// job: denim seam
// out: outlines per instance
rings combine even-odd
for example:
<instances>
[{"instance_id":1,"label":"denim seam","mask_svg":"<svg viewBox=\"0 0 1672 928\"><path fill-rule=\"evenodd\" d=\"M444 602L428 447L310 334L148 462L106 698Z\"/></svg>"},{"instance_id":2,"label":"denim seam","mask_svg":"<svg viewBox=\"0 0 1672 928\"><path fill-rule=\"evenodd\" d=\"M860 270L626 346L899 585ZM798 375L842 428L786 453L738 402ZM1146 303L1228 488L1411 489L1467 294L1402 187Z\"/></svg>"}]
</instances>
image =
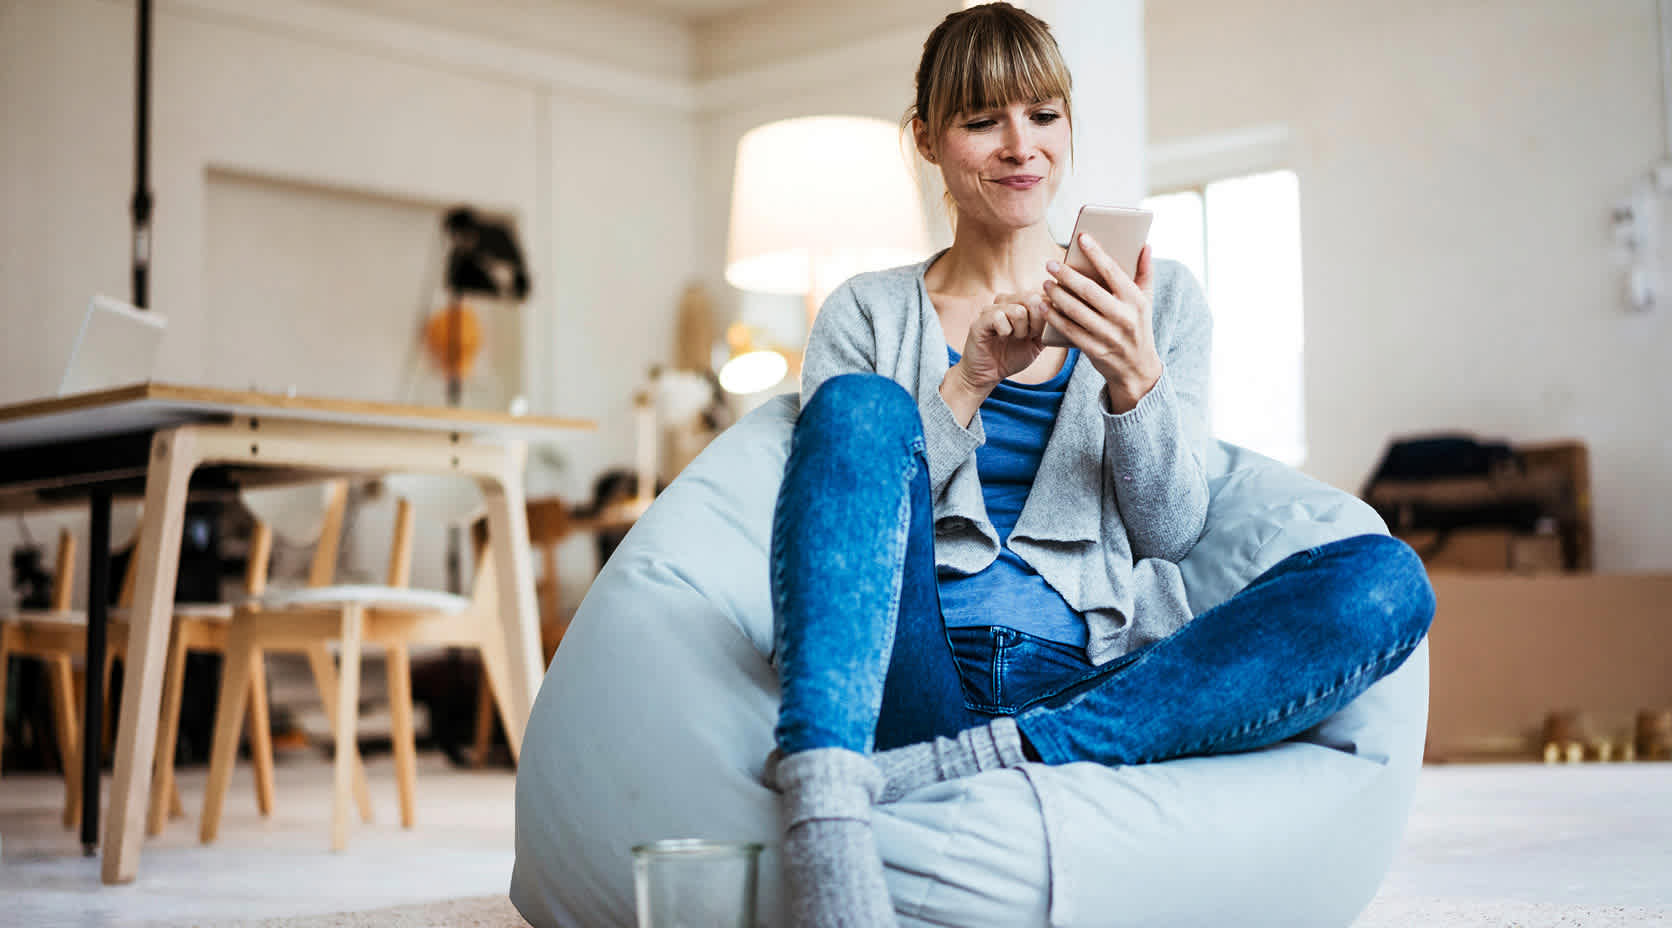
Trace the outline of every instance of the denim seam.
<instances>
[{"instance_id":1,"label":"denim seam","mask_svg":"<svg viewBox=\"0 0 1672 928\"><path fill-rule=\"evenodd\" d=\"M1005 676L1009 662L1007 642L1007 636L1002 632L992 632L992 668L991 673L995 702L1004 703L1006 698L1005 687Z\"/></svg>"},{"instance_id":2,"label":"denim seam","mask_svg":"<svg viewBox=\"0 0 1672 928\"><path fill-rule=\"evenodd\" d=\"M1144 649L1121 656L1126 657L1135 653L1130 659L1123 662L1119 656L1087 672L1084 676L1061 688L1034 701L1036 704L1059 696L1064 691L1078 687L1094 680L1105 680L1117 673L1136 667L1147 661L1154 652L1153 647L1146 646ZM1075 706L1091 696L1096 688L1092 686L1055 709L1065 710Z\"/></svg>"},{"instance_id":3,"label":"denim seam","mask_svg":"<svg viewBox=\"0 0 1672 928\"><path fill-rule=\"evenodd\" d=\"M877 708L880 715L880 700L887 683L887 676L898 628L900 603L904 584L904 565L908 547L911 524L912 482L923 453L921 436L912 439L907 446L912 450L907 456L907 463L902 472L903 485L889 560L895 567L892 591L884 614L890 618L884 624L882 653L884 657L878 689L879 704ZM866 746L867 751L874 747L875 723Z\"/></svg>"},{"instance_id":4,"label":"denim seam","mask_svg":"<svg viewBox=\"0 0 1672 928\"><path fill-rule=\"evenodd\" d=\"M1359 666L1328 687L1308 695L1304 700L1294 701L1265 718L1247 723L1231 731L1186 747L1181 751L1179 757L1206 752L1217 745L1273 726L1307 709L1353 683L1365 675L1411 653L1424 637L1419 635L1414 639L1396 645ZM1132 761L1136 763L1149 762L1149 757Z\"/></svg>"}]
</instances>

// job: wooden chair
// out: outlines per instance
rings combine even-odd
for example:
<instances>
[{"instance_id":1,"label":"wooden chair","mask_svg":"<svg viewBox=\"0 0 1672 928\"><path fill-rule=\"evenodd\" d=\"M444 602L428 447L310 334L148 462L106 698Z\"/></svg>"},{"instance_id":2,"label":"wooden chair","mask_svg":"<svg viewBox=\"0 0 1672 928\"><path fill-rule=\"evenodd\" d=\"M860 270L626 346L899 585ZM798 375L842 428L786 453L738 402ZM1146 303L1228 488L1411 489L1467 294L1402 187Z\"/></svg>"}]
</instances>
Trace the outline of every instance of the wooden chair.
<instances>
[{"instance_id":1,"label":"wooden chair","mask_svg":"<svg viewBox=\"0 0 1672 928\"><path fill-rule=\"evenodd\" d=\"M4 693L9 656L15 654L39 658L47 664L59 749L66 785L63 825L73 827L79 823L82 794L79 755L81 687L72 663L84 656L87 614L70 608L76 567L76 537L67 529L61 529L50 608L24 611L0 618L0 693ZM173 772L182 703L186 655L191 652L223 653L233 606L227 603L181 603L175 605L146 833L158 835L170 817L184 814ZM258 809L263 816L270 816L274 803L274 762L263 668L259 663L252 668L249 713ZM324 512L308 579L311 585L322 586L332 579L347 498L347 484L339 480L326 487ZM113 661L125 656L129 629L125 614L135 585L137 559L130 559L108 629L104 692L114 705L109 683ZM272 533L266 523L257 521L245 576L246 587L253 596L265 590ZM328 718L335 709L335 672L324 646L308 656ZM363 766L355 756L354 791L364 821L373 819Z\"/></svg>"},{"instance_id":2,"label":"wooden chair","mask_svg":"<svg viewBox=\"0 0 1672 928\"><path fill-rule=\"evenodd\" d=\"M218 700L210 770L199 837L206 844L217 836L222 801L235 757L251 669L266 650L301 650L313 655L333 640L339 645L341 662L334 715L336 741L331 846L338 851L347 845L351 759L355 756L361 657L366 644L382 645L386 653L393 743L402 827L415 824L416 751L408 648L417 643L479 647L489 676L502 684L496 691L504 693L509 669L500 638L496 581L486 544L477 553L472 597L408 589L414 519L411 501L403 498L398 504L386 586L338 585L267 595L235 611L228 630L226 667Z\"/></svg>"},{"instance_id":3,"label":"wooden chair","mask_svg":"<svg viewBox=\"0 0 1672 928\"><path fill-rule=\"evenodd\" d=\"M160 834L171 815L183 817L174 780L174 766L187 656L191 652L226 653L227 632L236 608L230 603L177 605L167 658L160 727L147 820L147 835ZM310 587L322 587L333 581L347 501L348 482L339 479L324 484L322 516L309 527L292 533L292 543L315 545L307 580ZM274 767L264 663L258 660L249 667L250 733L258 809L264 818L271 815L274 804ZM258 517L252 535L245 576L245 588L250 598L266 593L273 537L270 523ZM336 681L331 657L323 644L308 652L309 665L328 718L334 727ZM362 819L369 823L374 818L363 764L355 753L353 789ZM254 504L254 493L244 493L246 507ZM125 590L132 586L131 568ZM304 498L313 491L303 489Z\"/></svg>"},{"instance_id":4,"label":"wooden chair","mask_svg":"<svg viewBox=\"0 0 1672 928\"><path fill-rule=\"evenodd\" d=\"M80 722L76 696L76 677L72 662L83 657L86 637L86 616L71 608L76 552L75 536L67 529L60 529L50 606L43 610L20 610L0 617L0 711L3 707L10 657L16 655L35 657L46 664L54 725L66 789L63 823L68 829L79 822L81 770L79 755Z\"/></svg>"},{"instance_id":5,"label":"wooden chair","mask_svg":"<svg viewBox=\"0 0 1672 928\"><path fill-rule=\"evenodd\" d=\"M0 620L0 692L4 692L6 666L12 654L36 657L47 664L61 761L67 790L63 819L66 828L79 824L82 797L79 752L81 731L80 678L72 663L85 657L87 613L71 608L70 597L74 586L76 541L69 529L61 529L51 605L47 610L21 611ZM108 722L115 701L109 685L113 661L125 656L130 627L121 615L132 595L135 562L130 560L116 608L107 629L107 649L103 668ZM214 612L219 608L212 604L178 604L173 635L192 635L204 619L197 617ZM172 777L153 781L152 805L163 813L183 811ZM163 709L164 728L177 731L179 700ZM271 779L272 757L270 748L256 753L256 765ZM252 703L252 718L265 719L265 699ZM266 814L271 796L258 796Z\"/></svg>"}]
</instances>

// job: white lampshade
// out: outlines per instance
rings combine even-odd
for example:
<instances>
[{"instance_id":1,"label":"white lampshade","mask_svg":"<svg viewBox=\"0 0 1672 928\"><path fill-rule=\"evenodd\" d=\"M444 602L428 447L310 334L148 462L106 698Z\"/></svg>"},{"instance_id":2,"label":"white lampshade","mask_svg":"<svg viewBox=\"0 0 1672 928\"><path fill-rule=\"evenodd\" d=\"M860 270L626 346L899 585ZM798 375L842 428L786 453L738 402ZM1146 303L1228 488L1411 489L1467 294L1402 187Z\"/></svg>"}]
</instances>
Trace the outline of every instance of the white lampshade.
<instances>
[{"instance_id":1,"label":"white lampshade","mask_svg":"<svg viewBox=\"0 0 1672 928\"><path fill-rule=\"evenodd\" d=\"M918 190L904 153L899 127L882 120L856 117L819 116L780 121L754 128L739 140L732 200L726 280L741 289L771 293L808 295L814 306L841 282L856 273L911 263L927 256L929 245Z\"/></svg>"}]
</instances>

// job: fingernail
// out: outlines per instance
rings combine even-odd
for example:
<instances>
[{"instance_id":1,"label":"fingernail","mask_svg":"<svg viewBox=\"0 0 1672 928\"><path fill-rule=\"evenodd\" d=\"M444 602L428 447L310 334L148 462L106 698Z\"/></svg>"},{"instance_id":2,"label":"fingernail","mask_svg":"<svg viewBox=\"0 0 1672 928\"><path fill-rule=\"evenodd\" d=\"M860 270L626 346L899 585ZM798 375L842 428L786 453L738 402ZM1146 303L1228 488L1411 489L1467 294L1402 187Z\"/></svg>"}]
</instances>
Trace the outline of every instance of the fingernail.
<instances>
[{"instance_id":1,"label":"fingernail","mask_svg":"<svg viewBox=\"0 0 1672 928\"><path fill-rule=\"evenodd\" d=\"M1046 265L1048 272L1055 273L1061 270L1062 266L1060 263L1054 260L1048 260ZM1048 280L1047 283L1051 283Z\"/></svg>"},{"instance_id":2,"label":"fingernail","mask_svg":"<svg viewBox=\"0 0 1672 928\"><path fill-rule=\"evenodd\" d=\"M1093 242L1089 233L1080 233L1080 242L1082 246L1091 246Z\"/></svg>"},{"instance_id":3,"label":"fingernail","mask_svg":"<svg viewBox=\"0 0 1672 928\"><path fill-rule=\"evenodd\" d=\"M1048 279L1043 282L1043 286L1047 291L1058 283L1052 279ZM1054 271L1057 268L1050 268Z\"/></svg>"}]
</instances>

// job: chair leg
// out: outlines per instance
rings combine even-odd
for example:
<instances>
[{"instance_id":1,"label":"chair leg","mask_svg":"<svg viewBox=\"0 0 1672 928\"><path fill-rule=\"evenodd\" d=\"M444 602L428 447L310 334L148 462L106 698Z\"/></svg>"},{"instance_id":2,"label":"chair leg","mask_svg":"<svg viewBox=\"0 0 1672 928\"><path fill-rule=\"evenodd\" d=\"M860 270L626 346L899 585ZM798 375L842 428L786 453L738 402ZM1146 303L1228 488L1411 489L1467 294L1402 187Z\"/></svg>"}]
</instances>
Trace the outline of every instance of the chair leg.
<instances>
[{"instance_id":1,"label":"chair leg","mask_svg":"<svg viewBox=\"0 0 1672 928\"><path fill-rule=\"evenodd\" d=\"M200 820L200 841L205 844L212 843L216 837L225 794L236 757L249 692L252 657L256 650L251 631L242 618L235 618L228 633L221 683L217 700L215 726L208 780L206 784L203 810Z\"/></svg>"},{"instance_id":2,"label":"chair leg","mask_svg":"<svg viewBox=\"0 0 1672 928\"><path fill-rule=\"evenodd\" d=\"M388 695L391 713L392 739L402 828L412 828L415 821L416 755L409 654L405 645L393 644L387 648Z\"/></svg>"},{"instance_id":3,"label":"chair leg","mask_svg":"<svg viewBox=\"0 0 1672 928\"><path fill-rule=\"evenodd\" d=\"M307 655L319 694L334 735L336 730L336 699L337 687L335 666L325 645L321 643L308 648ZM354 793L363 824L371 824L374 819L368 784L363 764L358 752L356 740L354 763Z\"/></svg>"},{"instance_id":4,"label":"chair leg","mask_svg":"<svg viewBox=\"0 0 1672 928\"><path fill-rule=\"evenodd\" d=\"M174 778L174 761L177 747L180 715L183 702L183 680L188 649L186 630L176 621L171 640L166 665L160 731L154 762L153 780L147 819L146 834L153 836L160 834L166 825L170 810L170 803L177 802L178 794Z\"/></svg>"},{"instance_id":5,"label":"chair leg","mask_svg":"<svg viewBox=\"0 0 1672 928\"><path fill-rule=\"evenodd\" d=\"M82 800L82 773L79 755L80 726L74 698L74 674L68 655L60 654L47 659L59 752L64 771L66 794L63 816L63 827L72 828L79 824ZM5 682L0 676L0 686Z\"/></svg>"},{"instance_id":6,"label":"chair leg","mask_svg":"<svg viewBox=\"0 0 1672 928\"><path fill-rule=\"evenodd\" d=\"M4 719L6 697L8 682L9 664L12 648L11 638L13 626L8 623L0 622L0 720ZM3 769L3 758L4 740L3 731L0 731L0 769Z\"/></svg>"},{"instance_id":7,"label":"chair leg","mask_svg":"<svg viewBox=\"0 0 1672 928\"><path fill-rule=\"evenodd\" d=\"M487 689L502 720L511 718L510 695L511 691L511 665L498 641L490 635L483 638L479 644L480 652ZM519 758L521 745L515 738L507 737L514 765ZM510 733L508 722L506 733Z\"/></svg>"},{"instance_id":8,"label":"chair leg","mask_svg":"<svg viewBox=\"0 0 1672 928\"><path fill-rule=\"evenodd\" d=\"M85 667L77 668L73 667L72 674L73 689L72 690L73 700L72 704L78 718L85 709L84 703L85 699Z\"/></svg>"},{"instance_id":9,"label":"chair leg","mask_svg":"<svg viewBox=\"0 0 1672 928\"><path fill-rule=\"evenodd\" d=\"M487 673L484 667L479 682L476 717L474 728L474 740L471 757L471 767L478 769L484 767L491 745L495 717L493 703L494 697Z\"/></svg>"},{"instance_id":10,"label":"chair leg","mask_svg":"<svg viewBox=\"0 0 1672 928\"><path fill-rule=\"evenodd\" d=\"M352 783L357 741L358 705L364 608L355 604L346 606L342 611L340 640L341 650L341 665L336 696L334 775L333 782L332 851L345 850L348 834Z\"/></svg>"},{"instance_id":11,"label":"chair leg","mask_svg":"<svg viewBox=\"0 0 1672 928\"><path fill-rule=\"evenodd\" d=\"M272 814L274 803L274 760L266 679L264 669L264 653L256 648L251 659L249 716L251 748L255 777L257 806L261 816L268 817Z\"/></svg>"},{"instance_id":12,"label":"chair leg","mask_svg":"<svg viewBox=\"0 0 1672 928\"><path fill-rule=\"evenodd\" d=\"M103 669L103 691L105 703L101 719L101 756L107 758L113 757L117 709L119 702L111 686L114 664L118 656L116 648L107 648ZM127 664L124 664L126 680Z\"/></svg>"}]
</instances>

